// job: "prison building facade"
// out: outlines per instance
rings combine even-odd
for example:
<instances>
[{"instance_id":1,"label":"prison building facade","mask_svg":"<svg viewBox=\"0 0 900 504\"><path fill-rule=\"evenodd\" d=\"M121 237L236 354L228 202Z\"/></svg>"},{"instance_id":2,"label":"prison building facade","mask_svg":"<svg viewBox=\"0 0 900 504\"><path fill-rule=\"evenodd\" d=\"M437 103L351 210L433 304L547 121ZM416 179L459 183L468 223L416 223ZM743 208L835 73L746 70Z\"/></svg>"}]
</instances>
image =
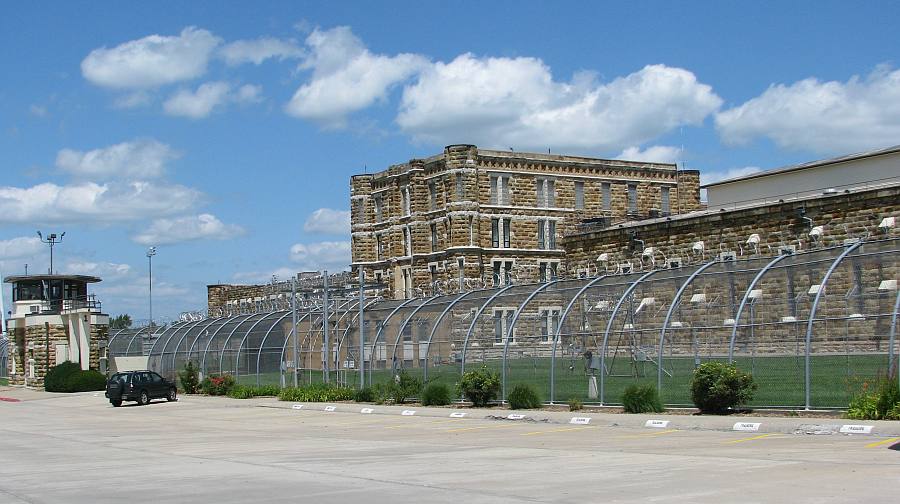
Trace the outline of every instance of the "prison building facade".
<instances>
[{"instance_id":1,"label":"prison building facade","mask_svg":"<svg viewBox=\"0 0 900 504\"><path fill-rule=\"evenodd\" d=\"M602 221L612 224L691 212L701 208L698 170L679 170L675 164L639 162L480 149L473 145L450 145L439 155L395 165L377 173L352 176L351 185L352 268L355 274L362 267L367 283L383 286L383 296L396 299L439 295L474 288L497 287L513 283L549 280L561 275L566 260L561 238L584 222Z\"/></svg>"}]
</instances>

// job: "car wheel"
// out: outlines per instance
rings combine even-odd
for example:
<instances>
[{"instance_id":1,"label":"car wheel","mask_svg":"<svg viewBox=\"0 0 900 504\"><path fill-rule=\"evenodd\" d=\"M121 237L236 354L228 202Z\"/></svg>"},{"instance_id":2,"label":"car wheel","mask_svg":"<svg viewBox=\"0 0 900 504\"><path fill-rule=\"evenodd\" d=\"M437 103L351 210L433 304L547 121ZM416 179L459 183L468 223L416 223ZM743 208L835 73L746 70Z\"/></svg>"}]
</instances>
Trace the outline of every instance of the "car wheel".
<instances>
[{"instance_id":1,"label":"car wheel","mask_svg":"<svg viewBox=\"0 0 900 504\"><path fill-rule=\"evenodd\" d=\"M146 405L150 403L150 397L147 391L143 390L140 394L138 402L139 405Z\"/></svg>"},{"instance_id":2,"label":"car wheel","mask_svg":"<svg viewBox=\"0 0 900 504\"><path fill-rule=\"evenodd\" d=\"M120 399L118 400L110 400L110 404L111 403L113 407L120 407L122 404L122 400Z\"/></svg>"},{"instance_id":3,"label":"car wheel","mask_svg":"<svg viewBox=\"0 0 900 504\"><path fill-rule=\"evenodd\" d=\"M177 400L177 392L175 387L171 387L168 392L167 399L167 400L171 402Z\"/></svg>"}]
</instances>

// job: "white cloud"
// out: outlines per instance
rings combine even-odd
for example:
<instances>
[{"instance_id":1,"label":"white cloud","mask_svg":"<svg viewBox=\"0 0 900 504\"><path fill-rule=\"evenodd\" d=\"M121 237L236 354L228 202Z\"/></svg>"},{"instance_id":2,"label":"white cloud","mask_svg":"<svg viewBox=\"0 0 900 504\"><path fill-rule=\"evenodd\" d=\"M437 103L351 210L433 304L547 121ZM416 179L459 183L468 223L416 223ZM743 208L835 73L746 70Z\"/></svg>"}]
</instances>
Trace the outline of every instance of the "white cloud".
<instances>
[{"instance_id":1,"label":"white cloud","mask_svg":"<svg viewBox=\"0 0 900 504\"><path fill-rule=\"evenodd\" d=\"M219 52L221 58L230 66L235 66L247 63L258 65L271 58L276 58L280 60L301 58L304 53L303 49L297 46L296 41L291 39L284 40L268 37L263 37L253 40L239 40L224 45Z\"/></svg>"},{"instance_id":2,"label":"white cloud","mask_svg":"<svg viewBox=\"0 0 900 504\"><path fill-rule=\"evenodd\" d=\"M347 269L351 261L351 245L349 241L328 241L305 244L296 244L291 247L290 252L291 261L297 264L301 270L314 271L326 269L330 271L341 271Z\"/></svg>"},{"instance_id":3,"label":"white cloud","mask_svg":"<svg viewBox=\"0 0 900 504\"><path fill-rule=\"evenodd\" d=\"M327 127L343 127L348 114L368 107L377 101L383 101L392 87L406 80L427 65L427 58L413 54L401 54L390 56L371 53L348 27L337 27L326 31L316 29L305 39L310 52L299 68L312 70L311 79L297 90L285 109L288 114L318 122Z\"/></svg>"},{"instance_id":4,"label":"white cloud","mask_svg":"<svg viewBox=\"0 0 900 504\"><path fill-rule=\"evenodd\" d=\"M40 254L45 246L38 237L16 237L6 240L0 240L0 261L25 258Z\"/></svg>"},{"instance_id":5,"label":"white cloud","mask_svg":"<svg viewBox=\"0 0 900 504\"><path fill-rule=\"evenodd\" d=\"M79 274L97 276L105 280L112 278L119 278L126 277L130 274L132 270L130 265L126 264L107 262L77 261L67 262L62 271L74 274Z\"/></svg>"},{"instance_id":6,"label":"white cloud","mask_svg":"<svg viewBox=\"0 0 900 504\"><path fill-rule=\"evenodd\" d=\"M64 149L59 152L56 159L56 166L63 170L79 176L107 178L117 177L128 179L143 179L160 177L164 174L166 163L180 156L167 145L153 139L139 139L133 141L120 143L107 147L84 152L70 149Z\"/></svg>"},{"instance_id":7,"label":"white cloud","mask_svg":"<svg viewBox=\"0 0 900 504\"><path fill-rule=\"evenodd\" d=\"M235 273L232 277L233 281L238 283L259 284L266 283L272 281L273 277L278 281L283 281L291 279L298 271L296 268L283 267L268 271L257 271L241 272Z\"/></svg>"},{"instance_id":8,"label":"white cloud","mask_svg":"<svg viewBox=\"0 0 900 504\"><path fill-rule=\"evenodd\" d=\"M306 232L330 234L335 235L347 235L350 231L350 212L325 208L320 208L313 212L306 220L303 228Z\"/></svg>"},{"instance_id":9,"label":"white cloud","mask_svg":"<svg viewBox=\"0 0 900 504\"><path fill-rule=\"evenodd\" d=\"M723 171L705 171L701 172L700 179L701 185L703 185L728 179L746 176L762 171L761 168L753 166L734 168Z\"/></svg>"},{"instance_id":10,"label":"white cloud","mask_svg":"<svg viewBox=\"0 0 900 504\"><path fill-rule=\"evenodd\" d=\"M93 50L81 63L82 74L88 81L101 86L122 89L145 89L196 78L203 75L206 71L208 62L213 51L222 41L207 30L187 27L177 36L152 35L127 42L113 48L101 48Z\"/></svg>"},{"instance_id":11,"label":"white cloud","mask_svg":"<svg viewBox=\"0 0 900 504\"><path fill-rule=\"evenodd\" d=\"M181 89L171 96L163 105L165 112L170 115L188 117L194 119L198 119L206 117L212 113L214 109L222 107L229 103L247 104L260 102L262 87L258 85L243 85L234 91L231 84L224 82L209 82L199 86L196 91Z\"/></svg>"},{"instance_id":12,"label":"white cloud","mask_svg":"<svg viewBox=\"0 0 900 504\"><path fill-rule=\"evenodd\" d=\"M618 150L649 141L681 125L698 125L721 105L721 100L708 85L698 82L696 76L688 70L660 65L649 65L638 71L607 83L598 83L592 73L578 73L568 82L556 81L546 65L537 58L481 58L465 53L448 63L438 62L420 74L418 81L405 87L397 120L399 127L419 141L444 144L464 141L492 147L543 150L551 147L556 150Z\"/></svg>"},{"instance_id":13,"label":"white cloud","mask_svg":"<svg viewBox=\"0 0 900 504\"><path fill-rule=\"evenodd\" d=\"M189 216L167 219L155 219L148 229L132 237L133 241L145 245L162 245L202 239L209 240L226 240L244 233L244 229L237 225L224 223L211 214L206 213L193 216Z\"/></svg>"},{"instance_id":14,"label":"white cloud","mask_svg":"<svg viewBox=\"0 0 900 504\"><path fill-rule=\"evenodd\" d=\"M733 145L744 144L756 138L767 137L783 148L812 151L823 154L846 153L898 144L900 137L900 70L889 71L888 67L880 67L865 78L852 77L846 83L834 81L822 82L814 78L808 78L789 85L777 84L770 86L763 94L740 105L716 114L716 127L724 142Z\"/></svg>"},{"instance_id":15,"label":"white cloud","mask_svg":"<svg viewBox=\"0 0 900 504\"><path fill-rule=\"evenodd\" d=\"M199 191L179 185L168 185L143 182L118 183L114 182L99 184L91 182L60 186L49 182L25 188L0 186L0 222L39 223L73 222L102 223L126 221L181 213L195 206L204 196Z\"/></svg>"},{"instance_id":16,"label":"white cloud","mask_svg":"<svg viewBox=\"0 0 900 504\"><path fill-rule=\"evenodd\" d=\"M128 109L140 107L148 105L151 101L151 94L143 90L139 90L119 97L115 99L113 106L119 109Z\"/></svg>"},{"instance_id":17,"label":"white cloud","mask_svg":"<svg viewBox=\"0 0 900 504\"><path fill-rule=\"evenodd\" d=\"M642 150L639 147L633 146L623 150L615 159L624 160L645 162L664 163L674 163L678 161L680 156L680 148L669 146L652 146Z\"/></svg>"}]
</instances>

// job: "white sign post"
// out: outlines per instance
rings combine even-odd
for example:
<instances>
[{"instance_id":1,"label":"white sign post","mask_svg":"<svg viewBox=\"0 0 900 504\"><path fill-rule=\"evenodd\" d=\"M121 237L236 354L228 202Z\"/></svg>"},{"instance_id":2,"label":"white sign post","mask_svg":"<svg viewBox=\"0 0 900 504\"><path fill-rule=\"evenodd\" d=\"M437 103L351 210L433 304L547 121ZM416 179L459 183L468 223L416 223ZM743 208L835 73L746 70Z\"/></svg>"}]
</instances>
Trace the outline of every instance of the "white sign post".
<instances>
[{"instance_id":1,"label":"white sign post","mask_svg":"<svg viewBox=\"0 0 900 504\"><path fill-rule=\"evenodd\" d=\"M738 431L755 432L759 430L761 423L739 422L734 424L733 429L734 431Z\"/></svg>"},{"instance_id":2,"label":"white sign post","mask_svg":"<svg viewBox=\"0 0 900 504\"><path fill-rule=\"evenodd\" d=\"M664 420L652 419L645 422L645 427L650 428L667 428L670 422L669 420Z\"/></svg>"},{"instance_id":3,"label":"white sign post","mask_svg":"<svg viewBox=\"0 0 900 504\"><path fill-rule=\"evenodd\" d=\"M590 417L572 417L569 422L570 424L581 425L587 425L590 423L591 419Z\"/></svg>"},{"instance_id":4,"label":"white sign post","mask_svg":"<svg viewBox=\"0 0 900 504\"><path fill-rule=\"evenodd\" d=\"M872 432L873 426L869 425L842 425L839 432L845 434L871 434Z\"/></svg>"}]
</instances>

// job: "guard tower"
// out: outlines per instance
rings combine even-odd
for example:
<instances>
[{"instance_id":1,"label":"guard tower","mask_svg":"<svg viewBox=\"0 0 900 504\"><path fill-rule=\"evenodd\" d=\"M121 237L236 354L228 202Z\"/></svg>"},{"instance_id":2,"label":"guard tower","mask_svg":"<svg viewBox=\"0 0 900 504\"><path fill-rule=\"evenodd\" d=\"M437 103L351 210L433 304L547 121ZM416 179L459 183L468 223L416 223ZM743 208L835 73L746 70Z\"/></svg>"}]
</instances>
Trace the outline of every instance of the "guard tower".
<instances>
[{"instance_id":1,"label":"guard tower","mask_svg":"<svg viewBox=\"0 0 900 504\"><path fill-rule=\"evenodd\" d=\"M78 362L83 370L92 369L106 372L109 317L102 313L101 305L94 295L88 293L88 284L100 282L100 277L76 275L44 274L37 275L7 276L3 281L12 285L12 309L6 322L10 343L8 364L10 384L34 386L43 386L44 377L49 368L65 361Z\"/></svg>"}]
</instances>

